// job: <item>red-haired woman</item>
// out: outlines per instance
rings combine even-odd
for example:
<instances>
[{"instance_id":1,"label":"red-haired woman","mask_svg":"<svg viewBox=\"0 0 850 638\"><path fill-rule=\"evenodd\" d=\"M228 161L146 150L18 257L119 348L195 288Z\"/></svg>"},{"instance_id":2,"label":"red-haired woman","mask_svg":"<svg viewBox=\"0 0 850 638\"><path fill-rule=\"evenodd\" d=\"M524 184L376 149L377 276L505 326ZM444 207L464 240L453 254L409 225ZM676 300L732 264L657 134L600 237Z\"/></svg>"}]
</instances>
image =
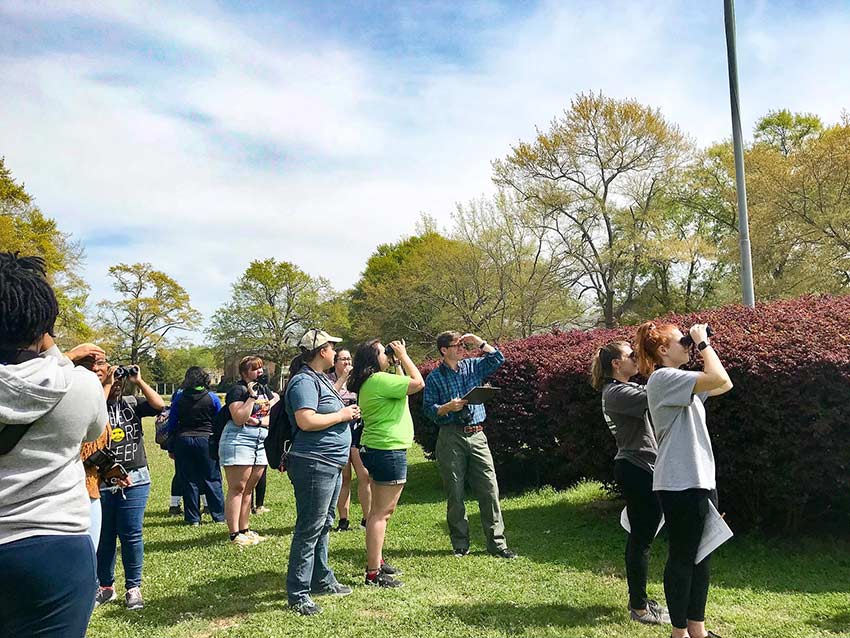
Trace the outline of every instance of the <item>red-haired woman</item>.
<instances>
[{"instance_id":1,"label":"red-haired woman","mask_svg":"<svg viewBox=\"0 0 850 638\"><path fill-rule=\"evenodd\" d=\"M704 400L708 397L722 394L732 389L732 384L718 356L711 346L705 324L692 325L687 338L674 324L659 325L647 321L638 328L636 348L638 368L647 378L647 396L649 409L658 444L658 452L652 487L659 495L668 530L669 550L664 576L665 595L673 629L672 638L701 638L717 636L712 632L706 632L704 620L710 577L710 556L695 564L696 557L710 503L717 504L714 457L705 418ZM690 343L696 344L703 361L703 371L687 371L678 369L690 360Z\"/></svg>"}]
</instances>

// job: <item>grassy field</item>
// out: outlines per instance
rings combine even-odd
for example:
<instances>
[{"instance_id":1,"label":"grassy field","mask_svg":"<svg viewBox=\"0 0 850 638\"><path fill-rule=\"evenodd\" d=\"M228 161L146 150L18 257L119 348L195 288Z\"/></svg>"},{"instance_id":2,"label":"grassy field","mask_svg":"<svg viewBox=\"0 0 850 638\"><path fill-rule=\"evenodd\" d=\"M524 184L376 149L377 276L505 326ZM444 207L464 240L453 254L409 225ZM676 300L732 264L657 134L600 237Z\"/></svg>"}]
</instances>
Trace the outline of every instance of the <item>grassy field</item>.
<instances>
[{"instance_id":1,"label":"grassy field","mask_svg":"<svg viewBox=\"0 0 850 638\"><path fill-rule=\"evenodd\" d=\"M626 619L627 589L623 565L624 532L617 526L621 503L606 498L596 484L584 484L565 492L543 490L503 499L508 541L521 557L514 561L497 560L486 555L475 503L468 506L473 534L471 555L455 559L445 531L445 506L436 466L423 458L419 448L410 451L409 481L389 528L385 557L404 570L405 587L394 592L361 587L365 556L363 530L331 535L331 563L340 581L355 588L351 597L319 599L325 613L307 620L287 611L284 581L290 540L295 518L291 487L285 474L270 474L267 503L273 511L254 518L253 527L271 539L258 546L240 550L226 542L226 527L208 522L194 529L167 515L172 462L152 444L148 448L154 483L145 522L144 610L133 612L124 610L120 559L116 584L120 599L94 611L89 637L280 637L515 636L539 637L670 636L667 629L641 626ZM850 636L850 545L849 541L769 540L737 536L715 554L707 625L724 637L819 637ZM666 546L662 537L658 540L651 568L650 594L663 602L661 579ZM359 519L359 509L354 505L351 520ZM151 422L147 424L148 441L153 441Z\"/></svg>"}]
</instances>

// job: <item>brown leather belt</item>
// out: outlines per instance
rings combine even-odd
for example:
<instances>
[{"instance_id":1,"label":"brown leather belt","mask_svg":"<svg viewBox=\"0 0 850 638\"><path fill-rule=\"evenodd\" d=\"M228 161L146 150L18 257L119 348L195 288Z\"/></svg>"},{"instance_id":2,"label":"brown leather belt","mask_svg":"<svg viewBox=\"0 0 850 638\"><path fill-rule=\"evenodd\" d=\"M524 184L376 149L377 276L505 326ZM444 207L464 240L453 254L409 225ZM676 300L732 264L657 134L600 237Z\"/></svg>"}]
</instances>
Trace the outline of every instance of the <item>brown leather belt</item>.
<instances>
[{"instance_id":1,"label":"brown leather belt","mask_svg":"<svg viewBox=\"0 0 850 638\"><path fill-rule=\"evenodd\" d=\"M484 431L484 423L473 425L468 425L450 424L454 428L466 434L472 434Z\"/></svg>"}]
</instances>

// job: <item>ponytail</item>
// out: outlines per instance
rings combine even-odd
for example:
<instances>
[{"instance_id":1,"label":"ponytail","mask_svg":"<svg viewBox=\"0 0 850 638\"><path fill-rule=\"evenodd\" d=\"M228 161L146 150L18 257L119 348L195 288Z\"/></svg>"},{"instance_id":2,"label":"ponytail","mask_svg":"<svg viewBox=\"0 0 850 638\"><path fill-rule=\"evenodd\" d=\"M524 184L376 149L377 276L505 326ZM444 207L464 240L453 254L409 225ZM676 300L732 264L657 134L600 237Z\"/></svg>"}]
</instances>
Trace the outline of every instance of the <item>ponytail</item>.
<instances>
[{"instance_id":1,"label":"ponytail","mask_svg":"<svg viewBox=\"0 0 850 638\"><path fill-rule=\"evenodd\" d=\"M635 346L638 369L641 375L648 377L663 362L658 349L663 346L668 346L670 342L670 332L677 327L667 323L658 326L653 322L645 322L638 327Z\"/></svg>"},{"instance_id":2,"label":"ponytail","mask_svg":"<svg viewBox=\"0 0 850 638\"><path fill-rule=\"evenodd\" d=\"M600 391L606 380L613 377L612 361L621 357L623 353L623 347L629 345L624 341L610 342L597 350L592 360L590 368L590 382L593 388Z\"/></svg>"}]
</instances>

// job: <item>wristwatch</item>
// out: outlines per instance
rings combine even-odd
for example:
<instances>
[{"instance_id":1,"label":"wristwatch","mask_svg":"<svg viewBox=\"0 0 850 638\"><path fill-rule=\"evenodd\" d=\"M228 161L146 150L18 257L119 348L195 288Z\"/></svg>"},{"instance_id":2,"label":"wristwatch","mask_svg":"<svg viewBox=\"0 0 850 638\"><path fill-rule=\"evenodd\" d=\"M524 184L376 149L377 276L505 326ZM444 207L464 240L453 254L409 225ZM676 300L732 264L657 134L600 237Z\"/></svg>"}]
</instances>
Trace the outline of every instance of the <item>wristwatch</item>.
<instances>
[{"instance_id":1,"label":"wristwatch","mask_svg":"<svg viewBox=\"0 0 850 638\"><path fill-rule=\"evenodd\" d=\"M482 341L481 344L479 344L478 348L483 350L487 343L486 341Z\"/></svg>"},{"instance_id":2,"label":"wristwatch","mask_svg":"<svg viewBox=\"0 0 850 638\"><path fill-rule=\"evenodd\" d=\"M701 351L708 347L710 345L709 343L705 341L701 341L698 345L697 347L699 351Z\"/></svg>"}]
</instances>

